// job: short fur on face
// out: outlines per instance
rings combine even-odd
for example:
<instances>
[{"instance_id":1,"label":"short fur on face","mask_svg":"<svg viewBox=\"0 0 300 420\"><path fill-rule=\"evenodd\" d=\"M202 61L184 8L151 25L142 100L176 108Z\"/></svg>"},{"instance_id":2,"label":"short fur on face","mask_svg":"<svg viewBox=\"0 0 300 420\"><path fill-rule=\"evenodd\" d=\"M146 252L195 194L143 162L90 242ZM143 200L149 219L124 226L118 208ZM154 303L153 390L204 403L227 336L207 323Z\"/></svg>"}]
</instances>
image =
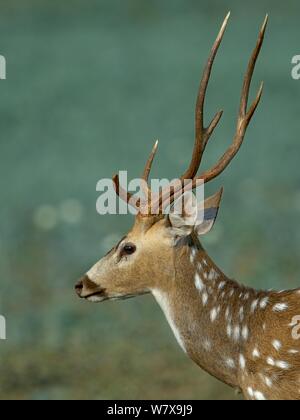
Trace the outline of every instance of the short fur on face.
<instances>
[{"instance_id":1,"label":"short fur on face","mask_svg":"<svg viewBox=\"0 0 300 420\"><path fill-rule=\"evenodd\" d=\"M168 216L137 216L134 226L125 238L102 259L93 266L82 280L81 297L93 302L100 302L110 299L124 299L147 293L172 281L175 276L175 269L174 260L180 257L193 233L198 235L207 233L212 227L216 219L222 195L222 190L219 193L202 203L204 218L199 224L198 213L200 206L192 192L185 195L182 206L178 208L178 200L172 207ZM130 254L126 254L126 246L133 246L135 250Z\"/></svg>"}]
</instances>

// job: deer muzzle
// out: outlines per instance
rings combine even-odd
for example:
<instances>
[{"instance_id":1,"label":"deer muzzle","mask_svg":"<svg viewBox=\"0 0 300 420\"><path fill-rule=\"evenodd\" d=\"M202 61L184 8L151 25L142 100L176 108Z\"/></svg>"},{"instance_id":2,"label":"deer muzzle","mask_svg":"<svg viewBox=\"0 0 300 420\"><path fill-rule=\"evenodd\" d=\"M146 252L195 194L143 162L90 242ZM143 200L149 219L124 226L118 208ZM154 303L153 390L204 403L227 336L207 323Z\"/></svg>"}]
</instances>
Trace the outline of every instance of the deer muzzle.
<instances>
[{"instance_id":1,"label":"deer muzzle","mask_svg":"<svg viewBox=\"0 0 300 420\"><path fill-rule=\"evenodd\" d=\"M100 287L96 284L86 275L80 279L75 286L75 290L78 296L83 299L99 301L104 300L106 296L105 295L105 290Z\"/></svg>"}]
</instances>

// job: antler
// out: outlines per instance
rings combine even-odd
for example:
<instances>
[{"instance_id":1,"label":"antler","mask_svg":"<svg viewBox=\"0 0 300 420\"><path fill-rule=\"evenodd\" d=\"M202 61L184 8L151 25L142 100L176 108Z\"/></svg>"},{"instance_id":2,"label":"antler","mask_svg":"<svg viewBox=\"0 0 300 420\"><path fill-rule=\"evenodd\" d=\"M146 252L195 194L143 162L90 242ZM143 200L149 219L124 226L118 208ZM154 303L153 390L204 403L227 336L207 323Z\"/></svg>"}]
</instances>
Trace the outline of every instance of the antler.
<instances>
[{"instance_id":1,"label":"antler","mask_svg":"<svg viewBox=\"0 0 300 420\"><path fill-rule=\"evenodd\" d=\"M186 172L180 177L180 181L171 188L167 188L161 192L156 200L151 204L151 211L158 209L161 211L173 201L182 189L184 184L185 191L196 188L200 182L206 183L214 179L224 171L236 155L242 146L246 131L262 97L263 89L263 82L261 85L255 99L248 109L249 93L254 72L257 60L261 50L268 21L268 15L265 19L260 31L255 48L251 56L245 76L242 91L236 130L232 143L217 163L210 169L197 176L198 171L208 142L223 115L223 111L218 112L212 120L207 128L204 124L204 109L206 94L214 62L218 51L224 36L230 15L230 12L226 17L210 53L199 88L196 107L195 120L195 142L191 162ZM150 172L157 149L157 143L156 143L146 164L143 177L144 181L148 182ZM119 186L118 177L114 177L114 182L116 186L116 192L125 196L124 191L121 191ZM147 185L144 191L148 199L151 191ZM127 194L127 202L130 202L131 195Z\"/></svg>"},{"instance_id":2,"label":"antler","mask_svg":"<svg viewBox=\"0 0 300 420\"><path fill-rule=\"evenodd\" d=\"M208 127L204 128L204 106L207 89L213 65L219 48L223 39L230 15L230 12L226 17L212 49L204 71L199 90L196 108L196 138L191 162L189 167L185 174L180 178L182 183L189 178L191 182L184 190L196 188L199 182L207 183L215 178L225 170L241 148L246 132L248 126L254 114L261 99L263 90L263 82L261 85L254 101L248 110L248 102L251 83L257 60L263 43L268 20L268 15L265 19L260 31L256 45L249 62L244 80L241 97L237 126L233 141L231 145L220 159L215 166L204 172L200 176L196 176L201 163L204 152L211 136L222 117L223 111L218 112ZM166 201L170 202L170 191L163 191L160 198L160 207L163 209ZM171 194L171 203L178 191L174 190Z\"/></svg>"},{"instance_id":3,"label":"antler","mask_svg":"<svg viewBox=\"0 0 300 420\"><path fill-rule=\"evenodd\" d=\"M268 16L267 15L259 34L258 40L249 62L243 85L236 131L233 142L215 166L209 170L201 174L197 179L203 179L205 183L210 181L222 173L227 167L239 151L243 142L247 128L257 108L262 96L264 83L262 81L256 97L249 109L248 108L249 90L250 92L251 83L257 60L263 43L268 20Z\"/></svg>"},{"instance_id":4,"label":"antler","mask_svg":"<svg viewBox=\"0 0 300 420\"><path fill-rule=\"evenodd\" d=\"M151 190L148 184L150 174L155 156L157 152L158 146L158 139L155 143L150 155L146 163L143 174L141 180L141 187L144 193L145 201L137 200L137 202L134 202L132 194L126 191L122 188L120 184L119 175L115 175L113 178L113 183L116 193L121 199L129 204L134 207L137 211L141 211L141 206L145 206L148 205L148 201L151 197Z\"/></svg>"},{"instance_id":5,"label":"antler","mask_svg":"<svg viewBox=\"0 0 300 420\"><path fill-rule=\"evenodd\" d=\"M204 70L198 93L195 114L195 129L196 135L194 148L190 165L186 172L182 175L181 180L192 179L196 176L204 151L209 139L220 120L223 114L223 111L218 112L207 129L204 126L204 107L206 94L212 70L213 64L220 46L223 39L224 35L230 15L229 12L225 19L215 42L212 48L211 52Z\"/></svg>"}]
</instances>

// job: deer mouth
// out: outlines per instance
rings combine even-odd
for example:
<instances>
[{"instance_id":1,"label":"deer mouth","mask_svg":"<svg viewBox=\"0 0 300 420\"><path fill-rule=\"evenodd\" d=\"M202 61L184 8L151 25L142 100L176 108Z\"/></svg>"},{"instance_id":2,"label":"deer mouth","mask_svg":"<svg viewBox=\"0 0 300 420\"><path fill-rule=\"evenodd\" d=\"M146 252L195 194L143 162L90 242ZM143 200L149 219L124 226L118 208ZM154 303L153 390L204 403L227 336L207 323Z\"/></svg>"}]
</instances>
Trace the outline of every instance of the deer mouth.
<instances>
[{"instance_id":1,"label":"deer mouth","mask_svg":"<svg viewBox=\"0 0 300 420\"><path fill-rule=\"evenodd\" d=\"M128 299L133 298L139 295L144 295L150 292L146 290L128 293L117 292L109 291L105 288L99 286L92 282L86 274L75 286L75 291L79 298L95 303L100 303L104 301L111 300L124 300Z\"/></svg>"},{"instance_id":2,"label":"deer mouth","mask_svg":"<svg viewBox=\"0 0 300 420\"><path fill-rule=\"evenodd\" d=\"M113 294L109 296L104 290L102 291L93 293L82 297L83 298L88 301L96 303L100 303L106 301L119 301L131 299L137 297L137 296L146 294L148 293L144 292L136 294L127 294L121 295L116 294L116 295Z\"/></svg>"},{"instance_id":3,"label":"deer mouth","mask_svg":"<svg viewBox=\"0 0 300 420\"><path fill-rule=\"evenodd\" d=\"M100 303L104 301L109 299L110 298L106 295L105 290L101 290L101 291L96 292L85 295L82 295L81 298L91 302L98 303Z\"/></svg>"},{"instance_id":4,"label":"deer mouth","mask_svg":"<svg viewBox=\"0 0 300 420\"><path fill-rule=\"evenodd\" d=\"M107 294L105 289L98 286L93 282L90 279L86 274L75 286L75 291L79 298L94 302L100 302L107 299Z\"/></svg>"}]
</instances>

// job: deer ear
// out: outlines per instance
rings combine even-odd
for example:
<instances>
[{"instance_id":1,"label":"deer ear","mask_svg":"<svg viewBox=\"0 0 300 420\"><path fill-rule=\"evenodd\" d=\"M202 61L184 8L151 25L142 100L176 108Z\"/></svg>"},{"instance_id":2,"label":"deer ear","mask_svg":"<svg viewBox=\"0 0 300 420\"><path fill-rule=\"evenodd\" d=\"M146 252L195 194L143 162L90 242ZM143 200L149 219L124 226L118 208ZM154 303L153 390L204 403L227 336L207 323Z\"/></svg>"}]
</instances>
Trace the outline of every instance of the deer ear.
<instances>
[{"instance_id":1,"label":"deer ear","mask_svg":"<svg viewBox=\"0 0 300 420\"><path fill-rule=\"evenodd\" d=\"M174 236L181 237L187 236L191 234L196 224L198 215L198 207L196 198L192 191L184 194L178 199L175 202L172 206L169 213L169 221L171 225L172 229L172 233Z\"/></svg>"},{"instance_id":2,"label":"deer ear","mask_svg":"<svg viewBox=\"0 0 300 420\"><path fill-rule=\"evenodd\" d=\"M203 235L208 233L213 227L217 217L223 193L223 187L219 192L205 200L204 203L199 204L194 194L190 192L183 194L173 205L170 210L169 217L173 235L179 237L189 236L194 230L197 235Z\"/></svg>"},{"instance_id":3,"label":"deer ear","mask_svg":"<svg viewBox=\"0 0 300 420\"><path fill-rule=\"evenodd\" d=\"M202 211L204 210L204 214L202 219L203 219L201 223L195 225L195 231L198 235L202 235L206 234L211 231L213 227L217 217L222 197L223 193L223 187L219 192L205 200L204 205L204 209L202 206Z\"/></svg>"}]
</instances>

